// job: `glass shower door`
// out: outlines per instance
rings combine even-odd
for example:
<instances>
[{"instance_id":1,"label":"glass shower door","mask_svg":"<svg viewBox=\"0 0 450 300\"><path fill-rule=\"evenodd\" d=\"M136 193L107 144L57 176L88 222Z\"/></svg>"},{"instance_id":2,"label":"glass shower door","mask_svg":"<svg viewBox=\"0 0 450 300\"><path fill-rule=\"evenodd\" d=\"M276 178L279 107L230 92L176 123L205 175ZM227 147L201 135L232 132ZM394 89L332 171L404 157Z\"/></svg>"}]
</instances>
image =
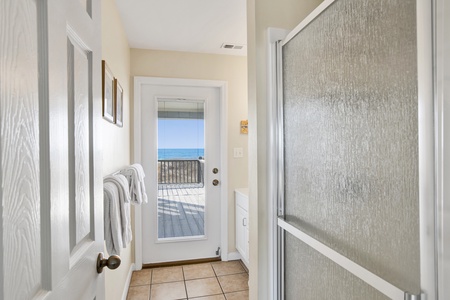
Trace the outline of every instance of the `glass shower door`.
<instances>
[{"instance_id":1,"label":"glass shower door","mask_svg":"<svg viewBox=\"0 0 450 300\"><path fill-rule=\"evenodd\" d=\"M357 0L328 1L314 19L284 42L280 50L282 57L282 99L280 116L282 140L280 157L285 157L279 171L283 181L278 188L281 201L278 218L281 267L279 274L281 279L280 298L291 299L398 299L419 299L425 287L421 270L427 262L425 247L421 249L421 242L433 242L433 236L424 237L421 232L426 220L421 218L423 204L433 200L433 193L424 194L423 188L433 190L432 179L429 183L425 177L434 176L421 167L434 162L424 155L420 137L432 120L419 119L424 99L419 99L417 17L416 1L395 0L385 1Z\"/></svg>"}]
</instances>

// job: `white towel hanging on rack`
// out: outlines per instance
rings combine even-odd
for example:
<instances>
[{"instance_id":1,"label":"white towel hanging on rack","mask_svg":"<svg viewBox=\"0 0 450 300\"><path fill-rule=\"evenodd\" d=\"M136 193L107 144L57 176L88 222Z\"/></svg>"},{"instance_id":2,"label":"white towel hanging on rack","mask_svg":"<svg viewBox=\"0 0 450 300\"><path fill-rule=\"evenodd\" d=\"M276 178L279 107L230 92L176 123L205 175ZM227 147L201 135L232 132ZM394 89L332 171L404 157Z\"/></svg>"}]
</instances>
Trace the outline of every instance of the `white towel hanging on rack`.
<instances>
[{"instance_id":1,"label":"white towel hanging on rack","mask_svg":"<svg viewBox=\"0 0 450 300\"><path fill-rule=\"evenodd\" d=\"M120 174L112 175L104 177L104 183L111 183L115 184L118 188L118 202L120 210L121 230L122 235L123 249L130 243L132 239L132 235L130 215L130 196L128 184L126 177Z\"/></svg>"},{"instance_id":2,"label":"white towel hanging on rack","mask_svg":"<svg viewBox=\"0 0 450 300\"><path fill-rule=\"evenodd\" d=\"M120 214L120 209L118 201L119 197L119 191L117 185L111 182L105 182L104 185L104 234L106 245L107 252L111 255L120 255L123 246L121 221Z\"/></svg>"},{"instance_id":3,"label":"white towel hanging on rack","mask_svg":"<svg viewBox=\"0 0 450 300\"><path fill-rule=\"evenodd\" d=\"M127 177L129 184L131 200L131 203L137 205L148 202L147 197L144 179L145 175L143 168L140 164L134 164L119 171L119 173Z\"/></svg>"}]
</instances>

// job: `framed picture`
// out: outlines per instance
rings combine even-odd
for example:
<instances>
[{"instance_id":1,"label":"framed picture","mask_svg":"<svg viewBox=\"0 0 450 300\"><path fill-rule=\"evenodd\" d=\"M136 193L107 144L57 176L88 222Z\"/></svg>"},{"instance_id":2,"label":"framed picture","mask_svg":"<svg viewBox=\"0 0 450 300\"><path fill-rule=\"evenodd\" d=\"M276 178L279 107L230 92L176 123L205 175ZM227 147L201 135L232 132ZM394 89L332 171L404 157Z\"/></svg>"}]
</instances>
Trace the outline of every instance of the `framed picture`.
<instances>
[{"instance_id":1,"label":"framed picture","mask_svg":"<svg viewBox=\"0 0 450 300\"><path fill-rule=\"evenodd\" d=\"M123 89L116 78L114 80L114 88L115 94L114 92L115 98L114 96L115 102L114 100L115 106L115 113L114 122L117 126L122 127L123 127Z\"/></svg>"},{"instance_id":2,"label":"framed picture","mask_svg":"<svg viewBox=\"0 0 450 300\"><path fill-rule=\"evenodd\" d=\"M102 112L103 118L112 123L114 123L114 116L115 112L114 101L114 79L113 75L111 71L104 60L102 60Z\"/></svg>"}]
</instances>

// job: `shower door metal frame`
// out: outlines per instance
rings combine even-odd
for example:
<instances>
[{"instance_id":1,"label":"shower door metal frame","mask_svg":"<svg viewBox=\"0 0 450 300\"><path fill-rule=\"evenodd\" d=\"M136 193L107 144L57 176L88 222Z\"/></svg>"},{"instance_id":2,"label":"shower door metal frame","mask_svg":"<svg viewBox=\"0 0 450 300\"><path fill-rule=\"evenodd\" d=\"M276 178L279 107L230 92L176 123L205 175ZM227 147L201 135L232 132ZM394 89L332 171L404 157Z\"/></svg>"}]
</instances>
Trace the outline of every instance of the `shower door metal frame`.
<instances>
[{"instance_id":1,"label":"shower door metal frame","mask_svg":"<svg viewBox=\"0 0 450 300\"><path fill-rule=\"evenodd\" d=\"M450 288L448 284L450 277L450 240L449 236L450 224L450 186L448 183L450 179L450 140L449 136L450 98L450 40L448 37L448 29L450 26L450 0L436 0L433 7L434 25L434 69L435 82L434 82L436 110L435 116L436 132L436 196L437 200L436 209L436 235L437 243L436 247L437 263L438 299L450 299Z\"/></svg>"},{"instance_id":2,"label":"shower door metal frame","mask_svg":"<svg viewBox=\"0 0 450 300\"><path fill-rule=\"evenodd\" d=\"M271 45L272 49L276 48L269 61L276 62L275 73L269 79L275 87L275 92L268 96L276 103L269 112L269 121L275 126L269 134L269 140L275 148L275 155L268 158L268 165L274 167L276 176L269 177L269 186L275 186L274 192L269 194L273 199L272 204L276 209L271 210L276 214L272 230L276 243L273 247L274 256L273 260L275 265L273 269L277 274L273 290L275 296L279 299L284 299L284 236L287 231L379 291L394 299L425 299L425 294L428 300L437 299L436 234L436 182L435 177L440 177L436 172L438 162L435 158L436 138L439 133L435 126L435 112L433 72L433 8L434 1L416 0L417 19L418 111L419 116L418 133L419 158L420 256L420 269L421 295L412 295L399 289L383 279L360 266L286 222L284 218L284 189L283 100L282 71L282 46L287 43L333 3L340 0L326 0L320 5L283 40Z\"/></svg>"}]
</instances>

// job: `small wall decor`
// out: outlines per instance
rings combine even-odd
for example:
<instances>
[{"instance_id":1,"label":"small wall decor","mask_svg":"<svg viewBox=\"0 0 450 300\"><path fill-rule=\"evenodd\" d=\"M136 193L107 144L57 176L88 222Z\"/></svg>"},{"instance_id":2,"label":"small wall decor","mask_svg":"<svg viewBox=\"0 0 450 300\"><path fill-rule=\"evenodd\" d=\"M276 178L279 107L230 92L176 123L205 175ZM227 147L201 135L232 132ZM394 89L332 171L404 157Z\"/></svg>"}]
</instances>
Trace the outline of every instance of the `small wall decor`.
<instances>
[{"instance_id":1,"label":"small wall decor","mask_svg":"<svg viewBox=\"0 0 450 300\"><path fill-rule=\"evenodd\" d=\"M114 101L114 77L111 71L104 60L102 60L102 108L102 114L103 118L112 123L114 123L114 116L115 112Z\"/></svg>"},{"instance_id":2,"label":"small wall decor","mask_svg":"<svg viewBox=\"0 0 450 300\"><path fill-rule=\"evenodd\" d=\"M117 126L122 127L123 127L123 89L116 78L114 80L114 91L115 98L114 96L115 102L114 100L115 106L114 104L115 108L114 122Z\"/></svg>"},{"instance_id":3,"label":"small wall decor","mask_svg":"<svg viewBox=\"0 0 450 300\"><path fill-rule=\"evenodd\" d=\"M248 120L242 120L240 123L240 133L243 134L248 134Z\"/></svg>"}]
</instances>

